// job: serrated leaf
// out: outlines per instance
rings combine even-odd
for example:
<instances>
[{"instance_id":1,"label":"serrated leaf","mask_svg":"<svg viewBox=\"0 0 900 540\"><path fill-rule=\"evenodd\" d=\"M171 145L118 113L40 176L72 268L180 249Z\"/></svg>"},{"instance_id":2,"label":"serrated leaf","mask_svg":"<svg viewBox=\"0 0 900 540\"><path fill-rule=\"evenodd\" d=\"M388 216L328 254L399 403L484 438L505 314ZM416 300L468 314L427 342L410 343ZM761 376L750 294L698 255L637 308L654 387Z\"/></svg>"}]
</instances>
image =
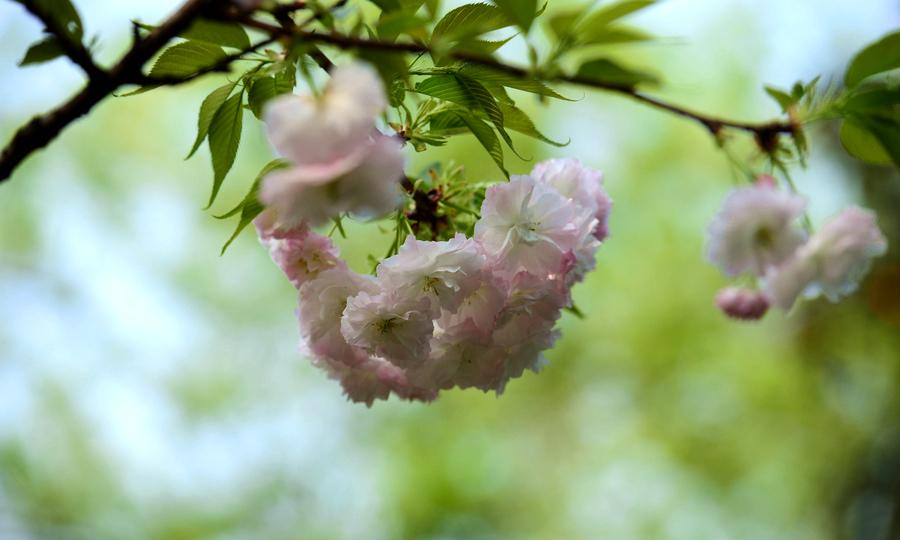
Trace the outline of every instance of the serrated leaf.
<instances>
[{"instance_id":1,"label":"serrated leaf","mask_svg":"<svg viewBox=\"0 0 900 540\"><path fill-rule=\"evenodd\" d=\"M509 147L515 151L512 141L504 127L503 120L503 115L496 101L488 90L484 86L474 79L458 74L447 73L432 76L418 83L415 88L417 92L432 96L467 108L483 111Z\"/></svg>"},{"instance_id":2,"label":"serrated leaf","mask_svg":"<svg viewBox=\"0 0 900 540\"><path fill-rule=\"evenodd\" d=\"M296 64L292 61L286 61L281 70L274 74L276 91L279 95L288 93L292 93L296 84Z\"/></svg>"},{"instance_id":3,"label":"serrated leaf","mask_svg":"<svg viewBox=\"0 0 900 540\"><path fill-rule=\"evenodd\" d=\"M500 102L500 107L503 113L506 128L520 133L558 147L568 146L569 142L561 143L553 140L547 137L537 129L533 122L524 111L512 105Z\"/></svg>"},{"instance_id":4,"label":"serrated leaf","mask_svg":"<svg viewBox=\"0 0 900 540\"><path fill-rule=\"evenodd\" d=\"M860 160L868 163L880 165L886 165L891 163L891 158L879 141L871 132L852 119L847 119L841 124L840 135L840 139L842 144L848 153Z\"/></svg>"},{"instance_id":5,"label":"serrated leaf","mask_svg":"<svg viewBox=\"0 0 900 540\"><path fill-rule=\"evenodd\" d=\"M376 25L376 33L381 39L388 40L392 40L402 34L406 34L418 38L425 38L425 27L429 21L412 13L405 11L396 11L389 13L383 13Z\"/></svg>"},{"instance_id":6,"label":"serrated leaf","mask_svg":"<svg viewBox=\"0 0 900 540\"><path fill-rule=\"evenodd\" d=\"M616 20L631 14L639 10L644 9L654 4L655 0L626 0L603 6L587 16L579 27L579 31L590 31L607 25Z\"/></svg>"},{"instance_id":7,"label":"serrated leaf","mask_svg":"<svg viewBox=\"0 0 900 540\"><path fill-rule=\"evenodd\" d=\"M179 35L187 39L241 50L249 48L251 45L249 38L246 32L240 24L231 22L215 21L204 19L198 19Z\"/></svg>"},{"instance_id":8,"label":"serrated leaf","mask_svg":"<svg viewBox=\"0 0 900 540\"><path fill-rule=\"evenodd\" d=\"M267 174L276 170L288 167L289 163L282 159L275 159L266 164L260 171L252 184L251 188L239 204L227 213L214 217L221 219L228 218L240 213L240 219L235 229L223 246L220 254L223 255L229 246L246 227L264 210L264 206L260 202L257 195L260 183Z\"/></svg>"},{"instance_id":9,"label":"serrated leaf","mask_svg":"<svg viewBox=\"0 0 900 540\"><path fill-rule=\"evenodd\" d=\"M518 34L513 35L501 40L469 40L458 45L455 50L483 56L489 56L498 50L512 39Z\"/></svg>"},{"instance_id":10,"label":"serrated leaf","mask_svg":"<svg viewBox=\"0 0 900 540\"><path fill-rule=\"evenodd\" d=\"M448 12L437 24L432 33L432 42L448 43L475 37L485 33L509 26L513 23L500 9L493 5L481 3L463 5Z\"/></svg>"},{"instance_id":11,"label":"serrated leaf","mask_svg":"<svg viewBox=\"0 0 900 540\"><path fill-rule=\"evenodd\" d=\"M435 113L429 117L429 133L433 133L439 136L451 136L470 132L467 125L454 110Z\"/></svg>"},{"instance_id":12,"label":"serrated leaf","mask_svg":"<svg viewBox=\"0 0 900 540\"><path fill-rule=\"evenodd\" d=\"M60 47L56 36L48 36L43 39L31 45L18 65L18 67L46 62L62 56L64 53Z\"/></svg>"},{"instance_id":13,"label":"serrated leaf","mask_svg":"<svg viewBox=\"0 0 900 540\"><path fill-rule=\"evenodd\" d=\"M242 109L243 91L227 99L214 115L209 127L209 144L214 175L213 184L207 208L212 205L226 176L234 163L241 136L243 108Z\"/></svg>"},{"instance_id":14,"label":"serrated leaf","mask_svg":"<svg viewBox=\"0 0 900 540\"><path fill-rule=\"evenodd\" d=\"M207 136L212 119L227 99L237 83L229 83L214 90L205 98L201 104L198 116L198 128L195 140L189 153L185 159L188 159L193 156Z\"/></svg>"},{"instance_id":15,"label":"serrated leaf","mask_svg":"<svg viewBox=\"0 0 900 540\"><path fill-rule=\"evenodd\" d=\"M851 62L845 74L845 85L849 88L856 86L864 79L870 76L900 67L900 31L896 31L869 45L857 54Z\"/></svg>"},{"instance_id":16,"label":"serrated leaf","mask_svg":"<svg viewBox=\"0 0 900 540\"><path fill-rule=\"evenodd\" d=\"M507 178L509 174L505 168L501 143L490 126L482 120L471 114L459 111L453 114L457 114L459 118L467 127L485 149Z\"/></svg>"},{"instance_id":17,"label":"serrated leaf","mask_svg":"<svg viewBox=\"0 0 900 540\"><path fill-rule=\"evenodd\" d=\"M525 32L528 32L537 14L537 0L491 0L495 5L504 12L508 19L512 21Z\"/></svg>"},{"instance_id":18,"label":"serrated leaf","mask_svg":"<svg viewBox=\"0 0 900 540\"><path fill-rule=\"evenodd\" d=\"M415 86L415 91L427 95L446 101L462 105L467 108L471 108L475 107L474 100L465 87L455 75L449 73L447 74L438 74L427 78L419 82Z\"/></svg>"},{"instance_id":19,"label":"serrated leaf","mask_svg":"<svg viewBox=\"0 0 900 540\"><path fill-rule=\"evenodd\" d=\"M608 59L599 59L583 63L575 76L582 81L596 83L604 85L617 86L631 89L640 84L653 84L658 83L658 79L654 75L625 67Z\"/></svg>"},{"instance_id":20,"label":"serrated leaf","mask_svg":"<svg viewBox=\"0 0 900 540\"><path fill-rule=\"evenodd\" d=\"M463 75L477 80L488 87L493 84L499 85L543 96L562 100L571 101L548 86L540 80L520 78L510 74L483 66L472 64L467 64L458 71Z\"/></svg>"},{"instance_id":21,"label":"serrated leaf","mask_svg":"<svg viewBox=\"0 0 900 540\"><path fill-rule=\"evenodd\" d=\"M796 103L792 96L781 90L770 86L765 86L764 88L767 94L777 102L783 112L787 112L789 108Z\"/></svg>"},{"instance_id":22,"label":"serrated leaf","mask_svg":"<svg viewBox=\"0 0 900 540\"><path fill-rule=\"evenodd\" d=\"M253 80L249 87L248 94L248 104L250 109L256 118L262 119L262 110L266 102L278 95L275 78L270 76L263 77L259 77Z\"/></svg>"},{"instance_id":23,"label":"serrated leaf","mask_svg":"<svg viewBox=\"0 0 900 540\"><path fill-rule=\"evenodd\" d=\"M198 41L188 41L174 45L165 50L155 62L150 72L150 76L167 77L184 77L192 75L201 70L212 66L226 57L224 50L218 46Z\"/></svg>"}]
</instances>

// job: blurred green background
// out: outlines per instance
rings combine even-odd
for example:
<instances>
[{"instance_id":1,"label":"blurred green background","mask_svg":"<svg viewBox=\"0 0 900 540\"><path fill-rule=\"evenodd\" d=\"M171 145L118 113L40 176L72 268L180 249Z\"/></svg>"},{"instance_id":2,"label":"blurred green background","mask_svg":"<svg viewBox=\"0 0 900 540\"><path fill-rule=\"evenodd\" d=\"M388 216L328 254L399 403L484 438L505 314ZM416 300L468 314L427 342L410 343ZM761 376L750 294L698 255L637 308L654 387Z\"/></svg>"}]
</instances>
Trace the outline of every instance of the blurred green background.
<instances>
[{"instance_id":1,"label":"blurred green background","mask_svg":"<svg viewBox=\"0 0 900 540\"><path fill-rule=\"evenodd\" d=\"M704 228L734 179L727 161L701 127L613 96L564 88L577 102L542 105L526 95L516 96L550 137L573 140L562 150L519 139L524 156L575 156L604 171L614 203L610 238L599 252L597 269L574 293L586 319L563 317L562 335L543 373L514 380L500 398L475 391L450 391L430 406L393 400L368 408L346 402L337 387L296 352L295 293L248 230L222 258L218 251L234 225L211 217L240 199L259 167L271 158L259 124L248 116L237 164L212 211L202 211L211 181L207 153L182 162L194 136L196 109L217 80L205 80L187 88L108 100L28 162L0 190L0 539L686 539L900 539L900 259L895 249L878 262L861 292L838 305L811 301L788 316L772 312L759 324L732 323L713 309L712 297L727 281L703 259ZM837 80L852 53L899 24L897 1L670 0L634 19L664 38L618 51L632 63L655 69L667 81L660 94L696 109L743 119L768 119L778 112L762 91L763 82L783 86L820 74ZM892 247L900 245L900 178L888 169L866 168L844 157L832 126L813 127L812 163L796 175L817 223L853 201L876 209ZM17 125L75 91L81 76L64 60L20 70L14 65L41 29L13 2L0 3L0 133L5 141ZM78 0L89 33L100 34L102 56L110 60L127 45L129 18L156 21L177 5L173 0L121 2ZM497 179L500 173L473 140L460 139L442 149L410 157L412 172L437 159L463 163L471 180ZM374 226L353 226L342 248L359 270L379 238ZM511 159L512 172L527 172L534 163ZM512 45L507 58L521 59L525 51Z\"/></svg>"}]
</instances>

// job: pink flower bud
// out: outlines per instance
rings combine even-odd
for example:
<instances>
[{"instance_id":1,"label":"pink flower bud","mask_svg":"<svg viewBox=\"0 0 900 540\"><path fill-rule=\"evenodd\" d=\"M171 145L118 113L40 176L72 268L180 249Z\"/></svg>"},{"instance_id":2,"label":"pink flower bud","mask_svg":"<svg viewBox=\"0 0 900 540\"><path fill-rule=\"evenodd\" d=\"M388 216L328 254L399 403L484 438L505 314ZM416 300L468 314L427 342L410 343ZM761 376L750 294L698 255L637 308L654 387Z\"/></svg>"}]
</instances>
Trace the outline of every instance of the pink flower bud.
<instances>
[{"instance_id":1,"label":"pink flower bud","mask_svg":"<svg viewBox=\"0 0 900 540\"><path fill-rule=\"evenodd\" d=\"M732 318L743 320L759 320L764 316L769 307L769 301L765 295L758 291L743 288L731 287L727 287L719 291L715 299L717 307L726 315Z\"/></svg>"}]
</instances>

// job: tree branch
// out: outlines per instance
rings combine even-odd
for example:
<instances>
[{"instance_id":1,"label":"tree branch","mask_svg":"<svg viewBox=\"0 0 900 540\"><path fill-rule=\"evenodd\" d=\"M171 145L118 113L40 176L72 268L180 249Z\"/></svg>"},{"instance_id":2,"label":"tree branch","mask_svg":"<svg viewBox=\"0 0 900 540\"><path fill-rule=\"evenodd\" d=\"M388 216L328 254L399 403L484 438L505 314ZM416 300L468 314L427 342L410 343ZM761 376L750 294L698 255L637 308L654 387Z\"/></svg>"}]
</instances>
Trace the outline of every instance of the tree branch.
<instances>
[{"instance_id":1,"label":"tree branch","mask_svg":"<svg viewBox=\"0 0 900 540\"><path fill-rule=\"evenodd\" d=\"M98 103L124 85L131 84L168 86L182 84L212 72L228 71L233 62L279 39L333 46L340 49L357 49L416 54L433 53L427 44L378 40L339 34L308 31L303 29L306 23L316 19L318 14L299 24L291 24L287 19L290 12L307 7L304 2L283 4L280 26L253 19L246 11L228 12L215 0L188 0L172 15L145 37L135 33L133 45L113 67L106 71L98 67L84 45L69 39L66 29L58 28L53 19L33 2L24 0L26 8L44 23L50 33L56 36L67 56L87 73L88 81L84 88L66 102L51 111L33 118L18 130L0 154L0 182L4 182L27 157L53 140L65 127L87 113ZM144 74L142 67L169 42L201 15L236 21L266 33L268 37L245 50L228 56L215 64L184 78L166 78L150 77ZM630 86L601 82L583 77L561 74L549 78L548 82L576 84L620 94L647 105L697 122L716 137L724 127L752 133L760 147L768 152L775 148L779 134L795 134L800 127L789 121L775 121L764 123L741 122L702 114L637 91ZM452 59L479 65L524 80L535 79L535 74L523 68L503 63L493 58L464 51L448 51L447 56ZM331 63L322 55L317 60L326 69ZM340 0L331 8L343 5L346 0Z\"/></svg>"},{"instance_id":2,"label":"tree branch","mask_svg":"<svg viewBox=\"0 0 900 540\"><path fill-rule=\"evenodd\" d=\"M92 73L84 88L63 104L47 113L36 116L18 130L0 154L0 182L5 181L22 161L35 151L46 146L68 125L87 113L98 103L122 86L141 76L143 65L148 61L167 43L186 28L204 10L215 4L215 0L188 0L179 9L148 35L135 41L132 46L110 70ZM37 11L29 10L44 21Z\"/></svg>"},{"instance_id":3,"label":"tree branch","mask_svg":"<svg viewBox=\"0 0 900 540\"><path fill-rule=\"evenodd\" d=\"M752 133L763 148L768 149L772 139L783 133L795 133L799 127L789 121L776 121L761 123L744 122L720 118L693 111L638 91L631 86L606 83L583 77L561 74L552 78L549 82L569 83L617 93L642 103L692 120L700 124L712 134L717 136L723 128L730 128ZM275 36L289 37L297 41L331 45L341 49L376 50L416 54L431 53L431 48L424 44L375 40L332 33L328 34L297 29L288 32L283 28L257 20L249 19L240 22ZM524 68L503 63L493 58L464 51L451 51L446 55L451 59L479 65L525 80L534 79L534 75Z\"/></svg>"},{"instance_id":4,"label":"tree branch","mask_svg":"<svg viewBox=\"0 0 900 540\"><path fill-rule=\"evenodd\" d=\"M95 63L90 52L84 45L81 40L75 39L70 30L63 27L58 22L46 8L45 4L31 0L22 0L23 7L42 23L48 33L55 37L60 48L68 58L82 69L89 78L102 76L103 72Z\"/></svg>"}]
</instances>

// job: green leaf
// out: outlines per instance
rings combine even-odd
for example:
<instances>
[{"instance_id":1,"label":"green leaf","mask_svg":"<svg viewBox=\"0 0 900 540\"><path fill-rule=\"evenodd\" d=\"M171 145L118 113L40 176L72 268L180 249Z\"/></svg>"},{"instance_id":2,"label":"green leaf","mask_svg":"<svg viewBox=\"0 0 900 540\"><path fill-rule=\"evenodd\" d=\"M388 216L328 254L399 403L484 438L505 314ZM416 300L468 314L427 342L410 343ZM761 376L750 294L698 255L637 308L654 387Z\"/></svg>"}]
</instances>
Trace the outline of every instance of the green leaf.
<instances>
[{"instance_id":1,"label":"green leaf","mask_svg":"<svg viewBox=\"0 0 900 540\"><path fill-rule=\"evenodd\" d=\"M507 178L509 174L505 168L501 143L489 125L474 115L465 112L455 111L459 118L468 128L485 149Z\"/></svg>"},{"instance_id":2,"label":"green leaf","mask_svg":"<svg viewBox=\"0 0 900 540\"><path fill-rule=\"evenodd\" d=\"M265 208L258 199L258 193L259 185L264 177L271 172L280 169L288 167L289 163L282 159L275 159L266 164L257 175L249 191L240 203L227 213L215 217L219 219L224 219L240 213L240 218L235 230L222 247L221 252L222 256L230 245L243 229L247 227Z\"/></svg>"},{"instance_id":3,"label":"green leaf","mask_svg":"<svg viewBox=\"0 0 900 540\"><path fill-rule=\"evenodd\" d=\"M209 144L214 175L213 186L207 208L212 205L226 176L234 162L241 137L243 108L242 110L243 90L237 94L227 99L214 115L209 127Z\"/></svg>"},{"instance_id":4,"label":"green leaf","mask_svg":"<svg viewBox=\"0 0 900 540\"><path fill-rule=\"evenodd\" d=\"M537 0L491 0L497 7L504 12L507 18L515 23L520 28L527 33L537 15Z\"/></svg>"},{"instance_id":5,"label":"green leaf","mask_svg":"<svg viewBox=\"0 0 900 540\"><path fill-rule=\"evenodd\" d=\"M206 138L213 118L229 96L236 83L229 83L220 87L213 91L205 98L201 104L198 117L198 128L195 140L189 153L185 159L192 157Z\"/></svg>"},{"instance_id":6,"label":"green leaf","mask_svg":"<svg viewBox=\"0 0 900 540\"><path fill-rule=\"evenodd\" d=\"M378 6L383 12L387 12L396 11L402 9L401 3L397 0L371 0L374 4Z\"/></svg>"},{"instance_id":7,"label":"green leaf","mask_svg":"<svg viewBox=\"0 0 900 540\"><path fill-rule=\"evenodd\" d=\"M279 95L288 93L292 93L296 84L296 68L295 59L289 58L283 62L281 69L274 74L275 79L276 91Z\"/></svg>"},{"instance_id":8,"label":"green leaf","mask_svg":"<svg viewBox=\"0 0 900 540\"><path fill-rule=\"evenodd\" d=\"M165 77L186 77L194 74L203 69L211 67L227 56L221 47L198 41L187 41L175 45L165 50L155 62L150 72L150 76Z\"/></svg>"},{"instance_id":9,"label":"green leaf","mask_svg":"<svg viewBox=\"0 0 900 540\"><path fill-rule=\"evenodd\" d=\"M658 79L654 75L624 67L608 59L599 59L583 63L575 76L579 79L588 82L611 86L616 86L631 89L640 84L648 83L653 84L658 83Z\"/></svg>"},{"instance_id":10,"label":"green leaf","mask_svg":"<svg viewBox=\"0 0 900 540\"><path fill-rule=\"evenodd\" d=\"M862 124L878 141L882 147L890 157L896 167L900 170L900 118L896 117L891 118L886 116L871 116L866 118L860 119Z\"/></svg>"},{"instance_id":11,"label":"green leaf","mask_svg":"<svg viewBox=\"0 0 900 540\"><path fill-rule=\"evenodd\" d=\"M399 12L383 13L376 25L376 32L381 39L388 40L392 40L402 34L406 34L418 38L425 38L425 26L430 22L426 19L405 11L397 11Z\"/></svg>"},{"instance_id":12,"label":"green leaf","mask_svg":"<svg viewBox=\"0 0 900 540\"><path fill-rule=\"evenodd\" d=\"M55 36L48 36L30 46L22 59L18 64L18 66L32 65L49 61L59 57L64 54Z\"/></svg>"},{"instance_id":13,"label":"green leaf","mask_svg":"<svg viewBox=\"0 0 900 540\"><path fill-rule=\"evenodd\" d=\"M246 32L240 24L232 22L226 22L214 21L203 19L198 19L179 35L187 39L241 50L249 48L251 45L249 38Z\"/></svg>"},{"instance_id":14,"label":"green leaf","mask_svg":"<svg viewBox=\"0 0 900 540\"><path fill-rule=\"evenodd\" d=\"M511 138L504 127L504 119L503 114L497 102L489 91L480 83L477 80L464 76L459 75L457 78L472 98L478 109L484 112L508 146L515 152L516 152Z\"/></svg>"},{"instance_id":15,"label":"green leaf","mask_svg":"<svg viewBox=\"0 0 900 540\"><path fill-rule=\"evenodd\" d=\"M789 108L793 106L796 102L792 96L782 90L769 86L765 86L764 88L767 94L777 102L783 112L787 112Z\"/></svg>"},{"instance_id":16,"label":"green leaf","mask_svg":"<svg viewBox=\"0 0 900 540\"><path fill-rule=\"evenodd\" d=\"M553 14L548 20L547 25L555 37L559 40L571 34L576 26L577 21L584 15L583 10L574 10L565 12Z\"/></svg>"},{"instance_id":17,"label":"green leaf","mask_svg":"<svg viewBox=\"0 0 900 540\"><path fill-rule=\"evenodd\" d=\"M477 80L486 86L499 85L547 97L563 100L571 101L570 99L558 93L541 81L536 79L529 79L518 77L514 75L483 66L472 64L467 64L460 69L458 73Z\"/></svg>"},{"instance_id":18,"label":"green leaf","mask_svg":"<svg viewBox=\"0 0 900 540\"><path fill-rule=\"evenodd\" d=\"M870 76L900 67L900 31L895 31L876 42L866 47L856 55L849 65L845 75L845 85L849 88L856 86L864 79Z\"/></svg>"},{"instance_id":19,"label":"green leaf","mask_svg":"<svg viewBox=\"0 0 900 540\"><path fill-rule=\"evenodd\" d=\"M432 33L432 42L449 43L475 37L488 32L512 25L512 21L499 9L495 6L483 3L464 5L450 11L438 22Z\"/></svg>"},{"instance_id":20,"label":"green leaf","mask_svg":"<svg viewBox=\"0 0 900 540\"><path fill-rule=\"evenodd\" d=\"M41 11L48 13L69 38L77 42L81 42L84 34L82 21L77 10L70 0L32 0L30 2L41 8Z\"/></svg>"},{"instance_id":21,"label":"green leaf","mask_svg":"<svg viewBox=\"0 0 900 540\"><path fill-rule=\"evenodd\" d=\"M470 40L456 46L455 50L483 56L489 56L506 44L518 34L513 35L501 40Z\"/></svg>"},{"instance_id":22,"label":"green leaf","mask_svg":"<svg viewBox=\"0 0 900 540\"><path fill-rule=\"evenodd\" d=\"M418 83L415 88L417 92L454 103L468 109L480 110L484 113L496 128L509 147L515 151L512 141L504 127L502 112L492 95L484 86L474 79L456 74L449 73L435 75Z\"/></svg>"},{"instance_id":23,"label":"green leaf","mask_svg":"<svg viewBox=\"0 0 900 540\"><path fill-rule=\"evenodd\" d=\"M415 91L427 95L446 101L462 105L463 107L470 108L475 107L474 100L465 87L455 75L450 73L434 75L415 84Z\"/></svg>"},{"instance_id":24,"label":"green leaf","mask_svg":"<svg viewBox=\"0 0 900 540\"><path fill-rule=\"evenodd\" d=\"M579 31L591 32L605 26L614 21L637 11L648 7L654 4L655 0L626 0L603 6L586 17L581 25L579 25Z\"/></svg>"},{"instance_id":25,"label":"green leaf","mask_svg":"<svg viewBox=\"0 0 900 540\"><path fill-rule=\"evenodd\" d=\"M254 79L249 87L248 94L248 104L250 109L256 118L261 119L263 107L267 101L278 95L275 78L270 76L265 76Z\"/></svg>"},{"instance_id":26,"label":"green leaf","mask_svg":"<svg viewBox=\"0 0 900 540\"><path fill-rule=\"evenodd\" d=\"M848 153L860 160L872 164L885 165L891 163L891 158L885 149L874 135L864 127L852 119L847 119L841 124L840 135L840 139L842 144Z\"/></svg>"},{"instance_id":27,"label":"green leaf","mask_svg":"<svg viewBox=\"0 0 900 540\"><path fill-rule=\"evenodd\" d=\"M500 102L500 107L503 113L506 128L520 133L558 147L568 146L569 142L561 143L548 138L537 129L533 122L524 111L512 105Z\"/></svg>"},{"instance_id":28,"label":"green leaf","mask_svg":"<svg viewBox=\"0 0 900 540\"><path fill-rule=\"evenodd\" d=\"M614 26L606 26L589 32L587 31L577 34L576 38L581 45L605 45L617 43L627 43L652 40L653 36L647 32L634 28L622 25L616 25Z\"/></svg>"}]
</instances>

